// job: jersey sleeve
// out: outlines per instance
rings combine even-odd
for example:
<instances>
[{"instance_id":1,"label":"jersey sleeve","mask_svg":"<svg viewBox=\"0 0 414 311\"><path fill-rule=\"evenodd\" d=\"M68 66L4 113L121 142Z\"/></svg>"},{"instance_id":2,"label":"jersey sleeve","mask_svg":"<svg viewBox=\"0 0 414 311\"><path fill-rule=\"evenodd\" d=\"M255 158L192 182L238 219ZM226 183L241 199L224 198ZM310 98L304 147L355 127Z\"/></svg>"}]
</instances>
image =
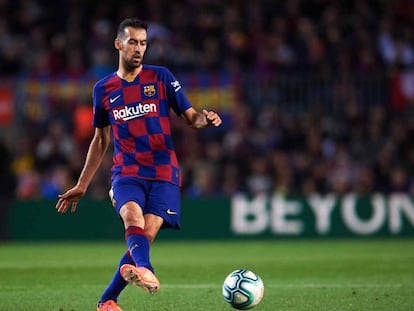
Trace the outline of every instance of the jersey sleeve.
<instances>
[{"instance_id":1,"label":"jersey sleeve","mask_svg":"<svg viewBox=\"0 0 414 311\"><path fill-rule=\"evenodd\" d=\"M108 118L108 113L105 109L103 102L103 93L104 87L100 84L98 83L94 85L93 92L93 126L98 128L102 128L108 126L110 123L109 116Z\"/></svg>"},{"instance_id":2,"label":"jersey sleeve","mask_svg":"<svg viewBox=\"0 0 414 311\"><path fill-rule=\"evenodd\" d=\"M185 93L177 78L167 69L165 69L165 80L164 82L166 86L168 99L170 107L172 108L175 113L179 116L185 111L192 106L185 94Z\"/></svg>"}]
</instances>

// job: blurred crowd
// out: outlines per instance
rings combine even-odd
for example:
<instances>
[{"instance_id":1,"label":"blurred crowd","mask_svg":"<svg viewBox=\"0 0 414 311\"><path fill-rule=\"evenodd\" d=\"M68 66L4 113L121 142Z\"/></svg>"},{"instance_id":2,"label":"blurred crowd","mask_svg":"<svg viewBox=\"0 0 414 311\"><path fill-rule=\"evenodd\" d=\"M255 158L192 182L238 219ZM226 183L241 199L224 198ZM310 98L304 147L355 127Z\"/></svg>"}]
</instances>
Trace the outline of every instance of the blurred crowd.
<instances>
[{"instance_id":1,"label":"blurred crowd","mask_svg":"<svg viewBox=\"0 0 414 311\"><path fill-rule=\"evenodd\" d=\"M254 70L261 73L287 69L300 70L355 71L361 73L376 73L384 67L412 67L414 63L413 1L409 0L299 0L282 1L266 0L251 1L229 0L199 0L169 1L163 0L121 1L65 0L61 1L37 0L0 0L0 63L2 75L26 72L33 74L54 74L77 75L91 72L99 76L112 70L117 59L112 47L116 29L119 21L128 16L137 16L149 22L149 34L150 44L145 61L168 65L173 71L196 70Z\"/></svg>"},{"instance_id":2,"label":"blurred crowd","mask_svg":"<svg viewBox=\"0 0 414 311\"><path fill-rule=\"evenodd\" d=\"M166 65L176 74L197 71L215 72L220 71L260 81L261 77L294 73L321 77L350 76L377 76L414 68L414 0L317 0L263 1L210 0L164 1L160 0L132 1L92 1L70 0L53 2L37 0L0 1L0 71L2 79L12 79L24 76L60 76L81 77L89 74L97 79L115 70L117 58L113 45L117 25L124 17L137 16L149 22L149 45L145 59L146 63ZM361 194L403 192L414 194L414 119L410 111L394 113L389 108L388 97L368 108L353 98L344 101L334 114L328 113L315 104L293 114L287 114L274 103L267 101L253 105L242 95L222 130L195 132L174 118L175 143L183 175L183 193L189 197L209 197L228 196L240 192L256 195L261 193L302 194L335 192L339 193L356 192ZM66 119L55 118L41 125L40 133L33 128L26 128L14 145L2 147L2 161L9 155L9 165L2 165L2 180L10 185L15 180L14 194L21 199L54 198L73 183L79 174L93 129L88 127L91 119L90 102L83 99L74 107L66 108L57 104L55 110ZM87 194L96 198L106 198L110 182L111 154L109 151Z\"/></svg>"}]
</instances>

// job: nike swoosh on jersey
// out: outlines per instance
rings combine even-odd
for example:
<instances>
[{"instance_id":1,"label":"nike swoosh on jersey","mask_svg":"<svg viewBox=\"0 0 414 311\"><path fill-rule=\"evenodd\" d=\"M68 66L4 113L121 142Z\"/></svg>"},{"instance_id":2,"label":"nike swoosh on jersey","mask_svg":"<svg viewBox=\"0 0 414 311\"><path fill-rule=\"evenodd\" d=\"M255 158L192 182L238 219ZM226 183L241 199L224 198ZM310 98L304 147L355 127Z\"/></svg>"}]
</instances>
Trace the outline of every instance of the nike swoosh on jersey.
<instances>
[{"instance_id":1,"label":"nike swoosh on jersey","mask_svg":"<svg viewBox=\"0 0 414 311\"><path fill-rule=\"evenodd\" d=\"M112 98L109 99L109 100L111 104L115 102L118 98L120 98L121 95L117 95L116 97Z\"/></svg>"},{"instance_id":2,"label":"nike swoosh on jersey","mask_svg":"<svg viewBox=\"0 0 414 311\"><path fill-rule=\"evenodd\" d=\"M172 211L169 209L167 209L166 213L170 215L175 215L178 213L173 211Z\"/></svg>"}]
</instances>

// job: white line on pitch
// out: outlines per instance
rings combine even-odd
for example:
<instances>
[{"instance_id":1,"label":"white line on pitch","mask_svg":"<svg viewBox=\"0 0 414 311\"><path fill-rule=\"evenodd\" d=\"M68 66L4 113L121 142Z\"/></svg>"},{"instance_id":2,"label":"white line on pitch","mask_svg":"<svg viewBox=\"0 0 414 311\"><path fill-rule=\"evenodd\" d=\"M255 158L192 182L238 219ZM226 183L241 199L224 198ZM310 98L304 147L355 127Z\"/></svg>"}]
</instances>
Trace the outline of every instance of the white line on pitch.
<instances>
[{"instance_id":1,"label":"white line on pitch","mask_svg":"<svg viewBox=\"0 0 414 311\"><path fill-rule=\"evenodd\" d=\"M299 285L289 284L270 284L271 287L295 287L314 288L375 288L402 287L402 284L371 284L355 283L351 283L349 284L303 284Z\"/></svg>"},{"instance_id":2,"label":"white line on pitch","mask_svg":"<svg viewBox=\"0 0 414 311\"><path fill-rule=\"evenodd\" d=\"M265 282L265 287L276 288L395 288L402 287L402 284L365 284L361 283L341 284L285 284L266 284ZM220 288L222 285L214 284L161 284L165 288L173 288L192 289L190 288L199 289Z\"/></svg>"}]
</instances>

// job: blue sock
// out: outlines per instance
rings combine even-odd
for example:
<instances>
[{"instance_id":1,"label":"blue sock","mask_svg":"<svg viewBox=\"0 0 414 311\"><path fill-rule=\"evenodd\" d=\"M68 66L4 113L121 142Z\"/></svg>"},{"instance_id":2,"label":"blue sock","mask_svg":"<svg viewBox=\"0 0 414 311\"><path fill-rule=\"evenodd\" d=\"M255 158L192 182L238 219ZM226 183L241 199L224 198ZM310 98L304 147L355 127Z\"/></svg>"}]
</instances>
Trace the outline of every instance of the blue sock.
<instances>
[{"instance_id":1,"label":"blue sock","mask_svg":"<svg viewBox=\"0 0 414 311\"><path fill-rule=\"evenodd\" d=\"M131 256L134 262L137 267L145 267L154 272L152 265L150 264L149 253L150 249L150 245L148 240L143 229L139 227L135 226L130 226L126 229L125 236L126 242Z\"/></svg>"},{"instance_id":2,"label":"blue sock","mask_svg":"<svg viewBox=\"0 0 414 311\"><path fill-rule=\"evenodd\" d=\"M117 300L117 299L122 290L125 288L128 283L122 277L119 270L122 265L127 264L135 264L130 256L129 251L127 251L122 257L120 261L119 265L111 281L108 286L103 293L99 302L104 302L110 300L118 301Z\"/></svg>"}]
</instances>

